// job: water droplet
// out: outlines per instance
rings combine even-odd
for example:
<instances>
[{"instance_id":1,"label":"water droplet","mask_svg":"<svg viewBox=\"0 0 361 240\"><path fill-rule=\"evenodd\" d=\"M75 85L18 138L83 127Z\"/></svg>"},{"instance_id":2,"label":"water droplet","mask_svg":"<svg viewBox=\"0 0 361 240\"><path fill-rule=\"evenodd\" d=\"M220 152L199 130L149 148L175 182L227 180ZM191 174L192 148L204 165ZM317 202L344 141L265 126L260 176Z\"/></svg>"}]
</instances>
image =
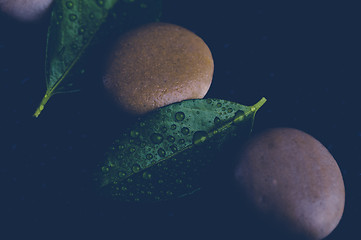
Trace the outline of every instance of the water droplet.
<instances>
[{"instance_id":1,"label":"water droplet","mask_svg":"<svg viewBox=\"0 0 361 240\"><path fill-rule=\"evenodd\" d=\"M151 154L147 154L146 157L148 160L152 159L153 157L153 155Z\"/></svg>"},{"instance_id":2,"label":"water droplet","mask_svg":"<svg viewBox=\"0 0 361 240\"><path fill-rule=\"evenodd\" d=\"M94 19L95 17L94 13L90 13L89 16L90 19Z\"/></svg>"},{"instance_id":3,"label":"water droplet","mask_svg":"<svg viewBox=\"0 0 361 240\"><path fill-rule=\"evenodd\" d=\"M77 18L78 17L74 14L70 14L69 17L70 22L71 21L75 21Z\"/></svg>"},{"instance_id":4,"label":"water droplet","mask_svg":"<svg viewBox=\"0 0 361 240\"><path fill-rule=\"evenodd\" d=\"M214 120L214 124L219 124L221 121L219 117L215 117Z\"/></svg>"},{"instance_id":5,"label":"water droplet","mask_svg":"<svg viewBox=\"0 0 361 240\"><path fill-rule=\"evenodd\" d=\"M175 120L179 122L179 121L183 121L185 118L185 114L182 112L177 112L175 115Z\"/></svg>"},{"instance_id":6,"label":"water droplet","mask_svg":"<svg viewBox=\"0 0 361 240\"><path fill-rule=\"evenodd\" d=\"M223 105L221 103L217 103L216 105L217 107L221 107Z\"/></svg>"},{"instance_id":7,"label":"water droplet","mask_svg":"<svg viewBox=\"0 0 361 240\"><path fill-rule=\"evenodd\" d=\"M66 3L66 7L69 9L72 9L74 5L73 4L71 1L67 1Z\"/></svg>"},{"instance_id":8,"label":"water droplet","mask_svg":"<svg viewBox=\"0 0 361 240\"><path fill-rule=\"evenodd\" d=\"M152 195L152 192L151 191L147 191L147 195Z\"/></svg>"},{"instance_id":9,"label":"water droplet","mask_svg":"<svg viewBox=\"0 0 361 240\"><path fill-rule=\"evenodd\" d=\"M80 27L78 31L78 34L82 35L85 31L85 28L84 27Z\"/></svg>"},{"instance_id":10,"label":"water droplet","mask_svg":"<svg viewBox=\"0 0 361 240\"><path fill-rule=\"evenodd\" d=\"M134 130L133 129L130 133L130 137L133 138L138 138L140 134L138 131Z\"/></svg>"},{"instance_id":11,"label":"water droplet","mask_svg":"<svg viewBox=\"0 0 361 240\"><path fill-rule=\"evenodd\" d=\"M164 126L162 127L161 128L161 132L165 133L167 130L168 129Z\"/></svg>"},{"instance_id":12,"label":"water droplet","mask_svg":"<svg viewBox=\"0 0 361 240\"><path fill-rule=\"evenodd\" d=\"M104 3L104 1L102 0L96 0L97 5L101 7L103 7Z\"/></svg>"},{"instance_id":13,"label":"water droplet","mask_svg":"<svg viewBox=\"0 0 361 240\"><path fill-rule=\"evenodd\" d=\"M121 177L122 178L126 176L126 173L124 171L120 171L118 174L120 178Z\"/></svg>"},{"instance_id":14,"label":"water droplet","mask_svg":"<svg viewBox=\"0 0 361 240\"><path fill-rule=\"evenodd\" d=\"M177 126L174 124L172 124L171 127L172 130L175 130Z\"/></svg>"},{"instance_id":15,"label":"water droplet","mask_svg":"<svg viewBox=\"0 0 361 240\"><path fill-rule=\"evenodd\" d=\"M176 152L178 150L177 147L178 146L172 145L171 144L170 148L172 152Z\"/></svg>"},{"instance_id":16,"label":"water droplet","mask_svg":"<svg viewBox=\"0 0 361 240\"><path fill-rule=\"evenodd\" d=\"M141 122L139 123L140 127L144 127L146 124L143 122Z\"/></svg>"},{"instance_id":17,"label":"water droplet","mask_svg":"<svg viewBox=\"0 0 361 240\"><path fill-rule=\"evenodd\" d=\"M103 173L109 172L109 168L105 166L104 165L101 169Z\"/></svg>"},{"instance_id":18,"label":"water droplet","mask_svg":"<svg viewBox=\"0 0 361 240\"><path fill-rule=\"evenodd\" d=\"M132 183L133 181L133 179L132 178L128 178L127 181L128 183Z\"/></svg>"},{"instance_id":19,"label":"water droplet","mask_svg":"<svg viewBox=\"0 0 361 240\"><path fill-rule=\"evenodd\" d=\"M185 140L183 139L181 139L177 142L180 144L184 144L185 142Z\"/></svg>"},{"instance_id":20,"label":"water droplet","mask_svg":"<svg viewBox=\"0 0 361 240\"><path fill-rule=\"evenodd\" d=\"M129 153L133 153L137 150L133 147L130 147L129 149Z\"/></svg>"},{"instance_id":21,"label":"water droplet","mask_svg":"<svg viewBox=\"0 0 361 240\"><path fill-rule=\"evenodd\" d=\"M153 142L155 144L159 144L163 141L163 137L162 135L157 133L153 133L150 137L151 142Z\"/></svg>"},{"instance_id":22,"label":"water droplet","mask_svg":"<svg viewBox=\"0 0 361 240\"><path fill-rule=\"evenodd\" d=\"M172 191L168 191L165 193L169 196L173 195L173 192Z\"/></svg>"},{"instance_id":23,"label":"water droplet","mask_svg":"<svg viewBox=\"0 0 361 240\"><path fill-rule=\"evenodd\" d=\"M176 179L176 183L181 184L182 183L182 179Z\"/></svg>"},{"instance_id":24,"label":"water droplet","mask_svg":"<svg viewBox=\"0 0 361 240\"><path fill-rule=\"evenodd\" d=\"M207 132L203 131L197 131L193 134L193 138L192 140L193 144L196 144L194 145L202 143L207 140L207 136L208 136Z\"/></svg>"},{"instance_id":25,"label":"water droplet","mask_svg":"<svg viewBox=\"0 0 361 240\"><path fill-rule=\"evenodd\" d=\"M192 185L191 184L187 184L186 187L188 188L192 188Z\"/></svg>"},{"instance_id":26,"label":"water droplet","mask_svg":"<svg viewBox=\"0 0 361 240\"><path fill-rule=\"evenodd\" d=\"M126 191L127 189L127 187L126 186L122 186L121 189L122 191Z\"/></svg>"},{"instance_id":27,"label":"water droplet","mask_svg":"<svg viewBox=\"0 0 361 240\"><path fill-rule=\"evenodd\" d=\"M164 149L163 148L159 148L157 152L160 157L165 157L166 153Z\"/></svg>"},{"instance_id":28,"label":"water droplet","mask_svg":"<svg viewBox=\"0 0 361 240\"><path fill-rule=\"evenodd\" d=\"M63 18L63 15L62 14L58 14L57 18L60 22Z\"/></svg>"},{"instance_id":29,"label":"water droplet","mask_svg":"<svg viewBox=\"0 0 361 240\"><path fill-rule=\"evenodd\" d=\"M233 123L238 124L242 122L243 121L245 116L244 111L240 110L238 110L235 114L234 118Z\"/></svg>"},{"instance_id":30,"label":"water droplet","mask_svg":"<svg viewBox=\"0 0 361 240\"><path fill-rule=\"evenodd\" d=\"M190 131L187 127L183 127L181 130L181 133L185 135L188 135Z\"/></svg>"},{"instance_id":31,"label":"water droplet","mask_svg":"<svg viewBox=\"0 0 361 240\"><path fill-rule=\"evenodd\" d=\"M253 105L251 108L252 113L253 112L257 110L256 109Z\"/></svg>"},{"instance_id":32,"label":"water droplet","mask_svg":"<svg viewBox=\"0 0 361 240\"><path fill-rule=\"evenodd\" d=\"M209 104L213 103L212 102L212 100L210 99L206 99L206 103Z\"/></svg>"},{"instance_id":33,"label":"water droplet","mask_svg":"<svg viewBox=\"0 0 361 240\"><path fill-rule=\"evenodd\" d=\"M229 113L230 113L234 110L232 108L228 108L227 111Z\"/></svg>"},{"instance_id":34,"label":"water droplet","mask_svg":"<svg viewBox=\"0 0 361 240\"><path fill-rule=\"evenodd\" d=\"M176 140L175 139L173 136L169 135L167 138L168 141L172 143Z\"/></svg>"},{"instance_id":35,"label":"water droplet","mask_svg":"<svg viewBox=\"0 0 361 240\"><path fill-rule=\"evenodd\" d=\"M135 173L139 172L141 168L139 164L134 164L132 167L132 171Z\"/></svg>"},{"instance_id":36,"label":"water droplet","mask_svg":"<svg viewBox=\"0 0 361 240\"><path fill-rule=\"evenodd\" d=\"M222 107L222 111L225 111L227 109L224 107Z\"/></svg>"},{"instance_id":37,"label":"water droplet","mask_svg":"<svg viewBox=\"0 0 361 240\"><path fill-rule=\"evenodd\" d=\"M149 172L144 172L142 176L144 177L142 178L147 180L151 179L152 176L151 175Z\"/></svg>"},{"instance_id":38,"label":"water droplet","mask_svg":"<svg viewBox=\"0 0 361 240\"><path fill-rule=\"evenodd\" d=\"M164 183L164 180L160 179L161 180L158 180L159 185L160 184Z\"/></svg>"}]
</instances>

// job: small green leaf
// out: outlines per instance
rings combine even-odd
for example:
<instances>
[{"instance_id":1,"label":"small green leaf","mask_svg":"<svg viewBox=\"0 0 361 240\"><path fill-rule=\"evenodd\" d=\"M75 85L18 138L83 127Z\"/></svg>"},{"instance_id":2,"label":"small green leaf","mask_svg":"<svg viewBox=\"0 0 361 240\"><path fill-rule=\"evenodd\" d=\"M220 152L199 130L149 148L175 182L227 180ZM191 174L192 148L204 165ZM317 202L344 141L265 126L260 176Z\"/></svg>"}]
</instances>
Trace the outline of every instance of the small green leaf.
<instances>
[{"instance_id":1,"label":"small green leaf","mask_svg":"<svg viewBox=\"0 0 361 240\"><path fill-rule=\"evenodd\" d=\"M34 116L38 117L47 102L54 94L61 93L67 93L79 91L80 80L84 78L87 55L90 46L100 43L107 37L115 33L121 33L137 25L148 22L158 20L161 11L160 0L134 0L130 1L120 0L60 0L54 2L47 38L45 69L46 85L46 92Z\"/></svg>"},{"instance_id":2,"label":"small green leaf","mask_svg":"<svg viewBox=\"0 0 361 240\"><path fill-rule=\"evenodd\" d=\"M188 100L163 107L138 120L132 128L122 134L120 138L115 141L105 155L105 160L100 165L96 180L98 186L105 194L124 201L150 201L163 200L181 197L192 193L198 190L200 186L200 172L214 160L215 151L219 151L223 144L228 138L238 134L244 134L248 136L252 129L254 118L257 110L265 103L266 99L262 98L259 102L252 106L246 106L225 100L213 99L204 99Z\"/></svg>"}]
</instances>

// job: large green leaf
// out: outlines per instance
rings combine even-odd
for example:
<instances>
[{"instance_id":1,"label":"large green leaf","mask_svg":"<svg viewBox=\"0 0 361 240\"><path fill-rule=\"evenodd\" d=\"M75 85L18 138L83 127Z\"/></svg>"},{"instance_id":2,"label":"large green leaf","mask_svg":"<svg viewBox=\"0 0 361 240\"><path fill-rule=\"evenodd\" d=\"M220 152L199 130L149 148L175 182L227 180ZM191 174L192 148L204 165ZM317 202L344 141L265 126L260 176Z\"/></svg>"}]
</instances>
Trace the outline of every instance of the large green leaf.
<instances>
[{"instance_id":1,"label":"large green leaf","mask_svg":"<svg viewBox=\"0 0 361 240\"><path fill-rule=\"evenodd\" d=\"M157 21L160 16L161 8L161 0L58 0L54 2L47 39L46 64L46 92L34 116L38 117L51 96L57 93L71 92L78 91L80 80L84 78L83 76L86 69L86 55L89 50L89 46L99 43L114 32L121 33L137 25L152 21Z\"/></svg>"},{"instance_id":2,"label":"large green leaf","mask_svg":"<svg viewBox=\"0 0 361 240\"><path fill-rule=\"evenodd\" d=\"M99 166L99 172L96 178L98 187L106 194L118 199L126 201L145 201L164 200L184 196L198 190L200 186L200 172L210 163L214 160L215 153L229 137L239 134L244 134L248 136L251 131L256 111L265 103L266 99L262 98L259 102L252 106L246 106L225 100L213 99L206 99L188 100L163 107L143 117L130 129L122 134L120 138L115 141L105 155L105 159Z\"/></svg>"}]
</instances>

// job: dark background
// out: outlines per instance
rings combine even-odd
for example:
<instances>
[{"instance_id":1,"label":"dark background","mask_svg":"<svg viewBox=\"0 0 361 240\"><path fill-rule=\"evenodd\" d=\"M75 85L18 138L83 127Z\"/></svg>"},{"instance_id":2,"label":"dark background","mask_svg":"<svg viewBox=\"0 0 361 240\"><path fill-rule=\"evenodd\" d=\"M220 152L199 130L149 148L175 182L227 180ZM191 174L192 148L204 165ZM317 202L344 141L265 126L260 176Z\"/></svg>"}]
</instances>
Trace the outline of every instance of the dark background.
<instances>
[{"instance_id":1,"label":"dark background","mask_svg":"<svg viewBox=\"0 0 361 240\"><path fill-rule=\"evenodd\" d=\"M44 67L45 41L49 15L36 24L20 23L0 14L0 121L1 141L0 150L0 239L17 239L22 236L52 239L56 238L79 239L93 238L106 239L266 239L269 230L260 221L255 225L232 188L220 173L206 179L203 190L188 198L167 202L151 204L126 204L102 199L93 192L92 173L97 162L113 139L130 120L118 112L104 96L101 88L100 75L90 70L86 78L86 83L80 93L53 96L38 119L31 117L45 91ZM213 83L206 97L222 98L251 106L264 96L269 100L257 114L254 129L255 133L270 127L294 127L307 132L322 142L337 160L344 178L346 193L346 202L344 215L338 227L327 239L360 239L361 163L360 151L361 147L361 100L359 84L361 73L360 29L361 15L355 2L337 1L293 1L289 3L278 1L183 1L164 1L162 21L178 24L189 29L202 37L212 51L215 67ZM223 162L232 156L225 156Z\"/></svg>"}]
</instances>

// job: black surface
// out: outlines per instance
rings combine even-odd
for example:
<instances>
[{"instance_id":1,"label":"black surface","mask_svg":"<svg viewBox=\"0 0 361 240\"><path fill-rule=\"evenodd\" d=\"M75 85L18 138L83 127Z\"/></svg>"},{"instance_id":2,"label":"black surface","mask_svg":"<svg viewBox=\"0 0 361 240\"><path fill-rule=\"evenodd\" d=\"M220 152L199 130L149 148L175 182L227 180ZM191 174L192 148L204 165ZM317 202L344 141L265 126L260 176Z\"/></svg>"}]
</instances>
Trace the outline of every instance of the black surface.
<instances>
[{"instance_id":1,"label":"black surface","mask_svg":"<svg viewBox=\"0 0 361 240\"><path fill-rule=\"evenodd\" d=\"M53 96L38 119L31 117L45 91L44 68L45 41L48 18L36 24L19 23L0 15L0 109L1 113L0 200L0 239L17 239L24 235L30 238L107 239L265 239L268 230L261 223L255 228L250 228L252 221L222 171L206 181L204 190L188 198L164 203L150 204L126 204L100 199L93 191L92 173L95 165L120 128L130 121L120 114L103 95L99 74L94 66L88 71L85 85L81 93ZM207 96L235 101L249 106L264 96L269 100L257 114L254 131L258 132L269 127L294 127L305 131L321 141L329 150L338 162L344 178L346 191L346 202L344 215L338 227L327 239L360 239L361 163L361 143L360 48L361 41L359 33L361 18L356 4L327 1L300 1L289 3L278 1L184 1L165 1L162 20L186 27L202 37L211 49L215 64L214 80ZM228 156L221 161L227 161Z\"/></svg>"}]
</instances>

